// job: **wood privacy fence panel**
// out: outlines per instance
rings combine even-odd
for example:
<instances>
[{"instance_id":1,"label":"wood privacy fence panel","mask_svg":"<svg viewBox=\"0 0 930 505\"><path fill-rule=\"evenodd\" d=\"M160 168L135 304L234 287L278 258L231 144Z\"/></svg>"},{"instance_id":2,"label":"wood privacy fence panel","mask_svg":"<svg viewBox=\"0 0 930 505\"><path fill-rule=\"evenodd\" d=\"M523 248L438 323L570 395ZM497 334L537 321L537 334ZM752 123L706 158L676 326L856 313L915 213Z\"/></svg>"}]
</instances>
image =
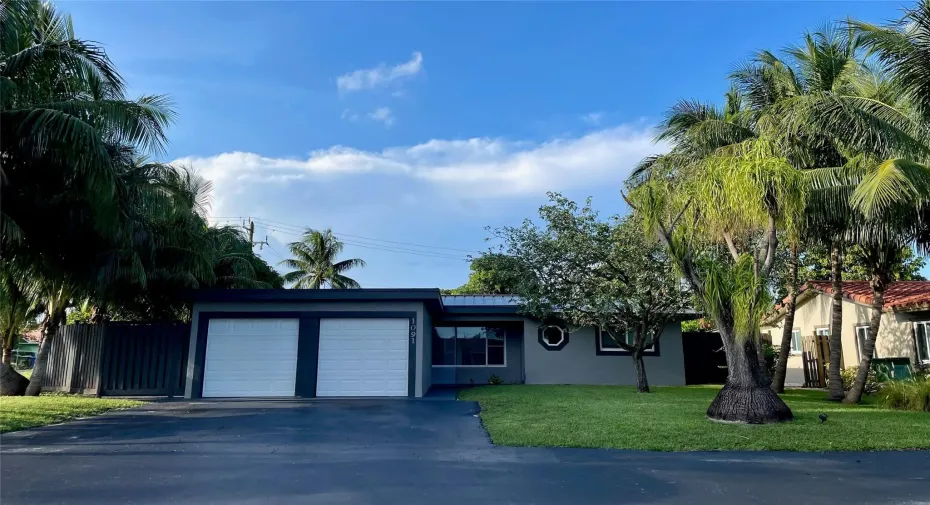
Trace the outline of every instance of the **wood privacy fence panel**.
<instances>
[{"instance_id":1,"label":"wood privacy fence panel","mask_svg":"<svg viewBox=\"0 0 930 505\"><path fill-rule=\"evenodd\" d=\"M684 359L685 379L686 385L709 384L725 384L728 373L726 358L721 337L717 331L712 332L682 332L682 340Z\"/></svg>"},{"instance_id":2,"label":"wood privacy fence panel","mask_svg":"<svg viewBox=\"0 0 930 505\"><path fill-rule=\"evenodd\" d=\"M139 395L168 396L183 395L185 384L184 366L187 360L190 326L183 323L109 323L100 325L68 325L63 327L51 350L48 373L44 385L45 389L99 395Z\"/></svg>"},{"instance_id":3,"label":"wood privacy fence panel","mask_svg":"<svg viewBox=\"0 0 930 505\"><path fill-rule=\"evenodd\" d=\"M52 343L46 376L43 389L73 393L92 394L97 394L99 386L98 367L100 361L104 331L102 325L68 325L60 328L57 337Z\"/></svg>"}]
</instances>

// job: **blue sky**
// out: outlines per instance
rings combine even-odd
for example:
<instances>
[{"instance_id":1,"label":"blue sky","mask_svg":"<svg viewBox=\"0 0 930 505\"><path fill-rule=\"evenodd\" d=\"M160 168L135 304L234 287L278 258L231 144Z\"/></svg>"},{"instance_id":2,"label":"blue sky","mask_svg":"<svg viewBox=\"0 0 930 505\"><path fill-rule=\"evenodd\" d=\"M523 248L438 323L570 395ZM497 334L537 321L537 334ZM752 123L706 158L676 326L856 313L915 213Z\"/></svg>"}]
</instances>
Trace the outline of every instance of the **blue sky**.
<instances>
[{"instance_id":1,"label":"blue sky","mask_svg":"<svg viewBox=\"0 0 930 505\"><path fill-rule=\"evenodd\" d=\"M895 19L906 2L415 3L69 2L59 5L73 16L78 37L102 42L130 85L132 94L163 93L172 96L180 118L169 132L171 144L162 158L192 166L214 182L212 215L216 222L242 222L241 216L256 217L257 234L271 243L259 253L272 264L278 263L299 227L331 228L347 242L345 255L364 258L369 266L352 274L364 287L456 287L468 278L467 254L487 249L485 226L515 225L534 214L550 189L580 200L589 195L603 214L626 212L618 191L629 169L642 157L664 149L652 142L654 124L679 97L718 101L727 87L726 74L761 48L777 50L798 42L803 31L846 16L877 22Z\"/></svg>"}]
</instances>

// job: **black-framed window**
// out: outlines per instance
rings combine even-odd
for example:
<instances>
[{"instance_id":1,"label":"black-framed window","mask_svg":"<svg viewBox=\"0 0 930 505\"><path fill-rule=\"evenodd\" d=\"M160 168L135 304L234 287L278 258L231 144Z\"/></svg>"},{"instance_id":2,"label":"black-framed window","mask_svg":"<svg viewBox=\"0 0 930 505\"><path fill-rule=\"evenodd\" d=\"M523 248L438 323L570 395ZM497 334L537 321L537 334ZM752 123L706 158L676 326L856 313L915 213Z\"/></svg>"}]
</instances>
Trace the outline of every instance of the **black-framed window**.
<instances>
[{"instance_id":1,"label":"black-framed window","mask_svg":"<svg viewBox=\"0 0 930 505\"><path fill-rule=\"evenodd\" d=\"M503 327L487 326L438 326L433 328L432 355L432 366L467 367L506 366L506 341L507 329Z\"/></svg>"},{"instance_id":2,"label":"black-framed window","mask_svg":"<svg viewBox=\"0 0 930 505\"><path fill-rule=\"evenodd\" d=\"M596 333L596 351L598 355L629 355L631 352L622 348L617 341L619 339L614 337L613 333L608 330L598 329ZM635 334L633 330L628 330L621 338L624 343L632 346L635 342ZM644 355L659 355L658 345L654 342L643 350Z\"/></svg>"}]
</instances>

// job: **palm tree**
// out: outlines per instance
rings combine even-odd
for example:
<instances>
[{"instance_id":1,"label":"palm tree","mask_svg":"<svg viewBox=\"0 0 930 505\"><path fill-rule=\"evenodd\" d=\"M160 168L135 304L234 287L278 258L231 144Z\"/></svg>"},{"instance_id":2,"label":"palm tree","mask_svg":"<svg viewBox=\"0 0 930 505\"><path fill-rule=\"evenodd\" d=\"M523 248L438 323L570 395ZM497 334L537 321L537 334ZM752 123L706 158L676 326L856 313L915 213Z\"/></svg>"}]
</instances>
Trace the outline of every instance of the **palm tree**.
<instances>
[{"instance_id":1,"label":"palm tree","mask_svg":"<svg viewBox=\"0 0 930 505\"><path fill-rule=\"evenodd\" d=\"M785 149L773 133L773 123L762 110L755 109L737 89L727 93L727 106L722 109L696 102L682 101L672 108L660 128L659 139L670 141L673 146L669 154L645 159L629 182L632 191L628 201L666 245L684 277L698 296L703 309L713 317L721 334L728 361L728 380L708 409L708 418L726 421L757 423L777 422L793 418L790 409L771 389L760 350L759 322L769 303L767 280L774 263L779 233L794 228L804 197L800 175L781 152Z\"/></svg>"},{"instance_id":2,"label":"palm tree","mask_svg":"<svg viewBox=\"0 0 930 505\"><path fill-rule=\"evenodd\" d=\"M930 0L920 0L916 7L907 11L899 23L891 26L882 27L860 22L851 22L851 26L859 31L863 44L875 51L879 62L893 73L897 85L918 112L926 120L930 120Z\"/></svg>"},{"instance_id":3,"label":"palm tree","mask_svg":"<svg viewBox=\"0 0 930 505\"><path fill-rule=\"evenodd\" d=\"M802 45L785 49L785 60L767 51L760 52L752 63L734 72L732 77L762 124L769 123L778 126L770 132L779 137L783 153L796 168L805 170L841 166L847 161L833 142L816 131L806 131L804 135L780 135L784 102L813 95L856 94L856 83L862 79L863 67L860 61L860 40L854 31L835 25L804 35ZM825 245L831 252L834 294L830 333L831 353L829 374L830 398L839 401L843 396L840 368L842 305L842 262L844 246L843 235L846 222L842 199L839 208L829 205L835 201L824 194L830 188L818 188L810 196L805 216L793 237L789 235L788 280L783 333L772 386L776 392L783 393L796 304L799 260L798 255L802 240Z\"/></svg>"},{"instance_id":4,"label":"palm tree","mask_svg":"<svg viewBox=\"0 0 930 505\"><path fill-rule=\"evenodd\" d=\"M125 316L153 319L183 317L187 310L179 293L186 289L281 286L280 276L255 254L240 229L209 227L204 216L209 185L188 171L148 160L146 154L164 152L166 127L175 116L164 96L143 96L131 101L124 96L124 83L101 46L76 39L70 18L59 14L51 4L32 0L2 0L0 11L0 187L0 249L26 280L21 291L33 295L26 305L41 307L45 314L43 336L28 393L37 394L41 389L48 353L68 307L79 300L90 300L97 319ZM0 297L0 312L9 313L18 307L7 297Z\"/></svg>"},{"instance_id":5,"label":"palm tree","mask_svg":"<svg viewBox=\"0 0 930 505\"><path fill-rule=\"evenodd\" d=\"M343 274L353 268L365 266L365 262L358 258L336 261L337 256L342 252L344 246L342 242L335 238L330 229L322 231L307 229L304 234L301 241L291 243L287 246L294 258L284 260L280 264L293 270L283 275L284 281L298 289L320 289L326 287L341 289L356 289L361 287L359 283Z\"/></svg>"}]
</instances>

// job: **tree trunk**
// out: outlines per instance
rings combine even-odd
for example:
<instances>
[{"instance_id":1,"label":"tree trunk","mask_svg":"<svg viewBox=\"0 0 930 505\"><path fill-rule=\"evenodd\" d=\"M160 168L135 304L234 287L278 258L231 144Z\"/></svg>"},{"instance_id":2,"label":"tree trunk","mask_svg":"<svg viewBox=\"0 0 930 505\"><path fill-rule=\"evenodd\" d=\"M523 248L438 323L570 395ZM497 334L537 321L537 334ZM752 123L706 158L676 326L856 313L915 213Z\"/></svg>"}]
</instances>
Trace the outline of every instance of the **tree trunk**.
<instances>
[{"instance_id":1,"label":"tree trunk","mask_svg":"<svg viewBox=\"0 0 930 505\"><path fill-rule=\"evenodd\" d=\"M772 378L769 372L765 356L763 339L761 338L761 334L759 334L755 339L756 341L754 345L759 363L761 378L762 382L767 386L771 387L772 382Z\"/></svg>"},{"instance_id":2,"label":"tree trunk","mask_svg":"<svg viewBox=\"0 0 930 505\"><path fill-rule=\"evenodd\" d=\"M4 345L3 349L2 358L2 364L7 365L11 365L12 353L12 347L7 347L9 346Z\"/></svg>"},{"instance_id":3,"label":"tree trunk","mask_svg":"<svg viewBox=\"0 0 930 505\"><path fill-rule=\"evenodd\" d=\"M863 347L860 351L862 355L853 385L847 393L842 402L846 403L858 403L861 399L869 371L882 316L884 301L884 294L887 284L879 275L874 275L871 282L873 294L872 312L866 340Z\"/></svg>"},{"instance_id":4,"label":"tree trunk","mask_svg":"<svg viewBox=\"0 0 930 505\"><path fill-rule=\"evenodd\" d=\"M637 383L637 392L646 393L650 392L645 366L642 355L642 350L632 352L632 357L636 373Z\"/></svg>"},{"instance_id":5,"label":"tree trunk","mask_svg":"<svg viewBox=\"0 0 930 505\"><path fill-rule=\"evenodd\" d=\"M843 399L845 393L841 376L842 358L842 337L843 295L842 273L843 265L843 251L840 243L834 242L831 247L831 277L833 290L830 327L828 336L830 349L828 375L828 400L839 401Z\"/></svg>"},{"instance_id":6,"label":"tree trunk","mask_svg":"<svg viewBox=\"0 0 930 505\"><path fill-rule=\"evenodd\" d=\"M28 386L29 380L20 374L5 362L0 365L0 395L5 396L22 396Z\"/></svg>"},{"instance_id":7,"label":"tree trunk","mask_svg":"<svg viewBox=\"0 0 930 505\"><path fill-rule=\"evenodd\" d=\"M784 325L779 351L775 366L772 388L776 393L784 393L787 370L787 363L790 353L796 307L798 276L798 253L797 246L793 244L789 255L788 266L788 273L787 298L785 304L785 316L783 321Z\"/></svg>"},{"instance_id":8,"label":"tree trunk","mask_svg":"<svg viewBox=\"0 0 930 505\"><path fill-rule=\"evenodd\" d=\"M32 374L29 381L29 384L25 392L25 396L36 396L40 394L45 377L48 364L48 360L52 344L56 338L63 315L51 314L47 316L46 321L43 326L43 337L39 346Z\"/></svg>"},{"instance_id":9,"label":"tree trunk","mask_svg":"<svg viewBox=\"0 0 930 505\"><path fill-rule=\"evenodd\" d=\"M719 421L756 424L781 422L793 419L793 415L790 409L765 381L759 362L755 339L750 337L738 342L735 337L732 323L726 321L716 320L727 356L728 370L727 381L707 410L708 418Z\"/></svg>"}]
</instances>

